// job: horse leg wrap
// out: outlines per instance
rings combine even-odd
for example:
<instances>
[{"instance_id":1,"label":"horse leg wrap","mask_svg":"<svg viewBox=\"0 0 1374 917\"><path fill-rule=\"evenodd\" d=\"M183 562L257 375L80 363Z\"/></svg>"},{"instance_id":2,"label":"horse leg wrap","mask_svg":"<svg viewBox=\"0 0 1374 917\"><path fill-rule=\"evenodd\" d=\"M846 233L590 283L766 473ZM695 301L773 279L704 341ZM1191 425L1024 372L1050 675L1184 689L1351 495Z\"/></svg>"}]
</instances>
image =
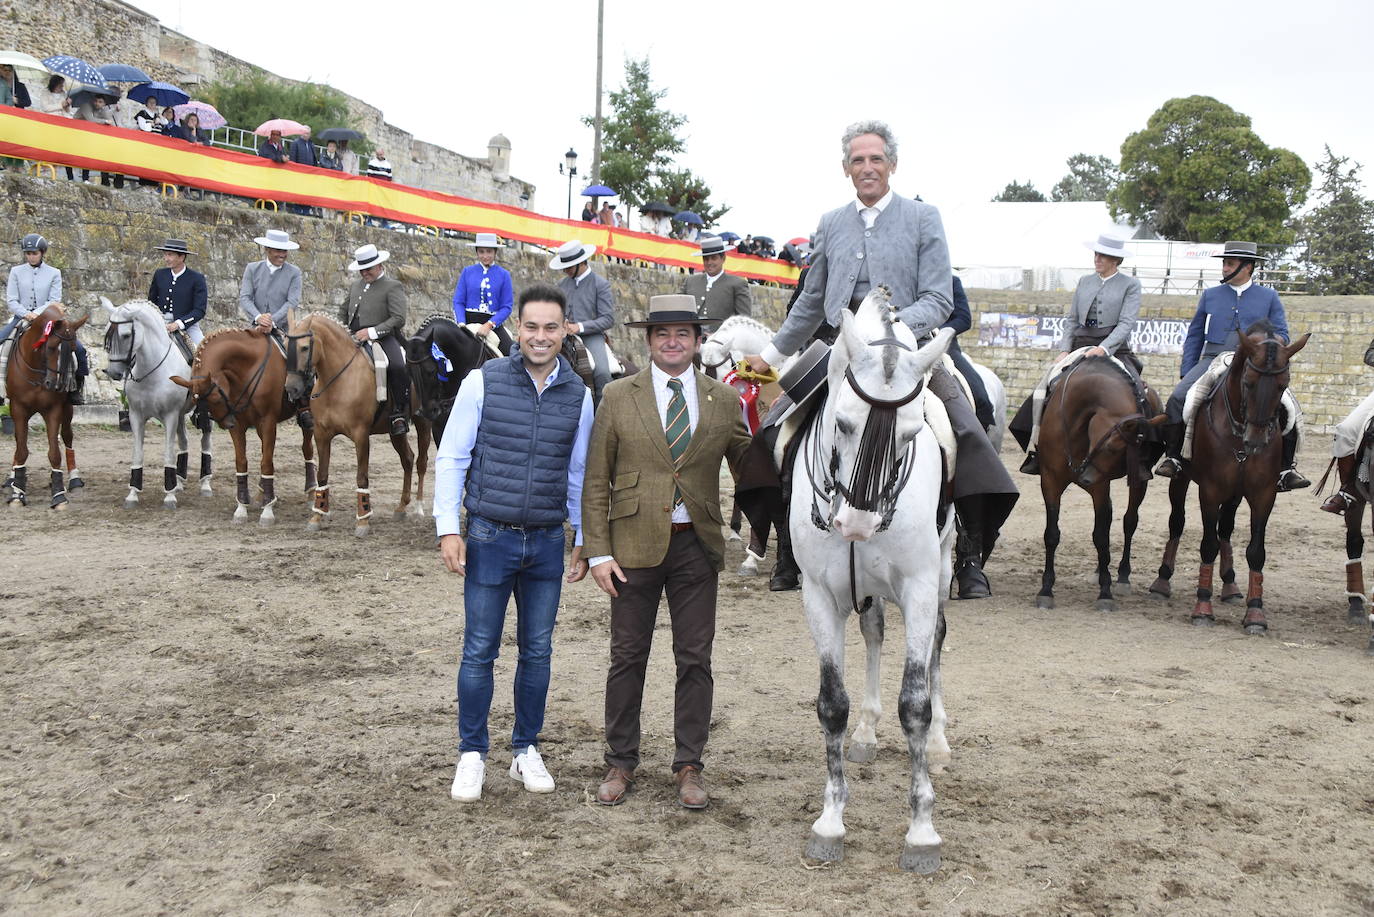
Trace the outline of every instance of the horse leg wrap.
<instances>
[{"instance_id":1,"label":"horse leg wrap","mask_svg":"<svg viewBox=\"0 0 1374 917\"><path fill-rule=\"evenodd\" d=\"M1361 558L1353 558L1346 561L1346 590L1348 598L1364 598L1364 581Z\"/></svg>"},{"instance_id":2,"label":"horse leg wrap","mask_svg":"<svg viewBox=\"0 0 1374 917\"><path fill-rule=\"evenodd\" d=\"M176 473L177 477L183 480L187 477L188 469L188 453L184 451L177 453L176 462Z\"/></svg>"},{"instance_id":3,"label":"horse leg wrap","mask_svg":"<svg viewBox=\"0 0 1374 917\"><path fill-rule=\"evenodd\" d=\"M312 508L313 513L323 516L328 516L330 512L329 487L328 483L321 483L316 485L314 501Z\"/></svg>"},{"instance_id":4,"label":"horse leg wrap","mask_svg":"<svg viewBox=\"0 0 1374 917\"><path fill-rule=\"evenodd\" d=\"M1248 610L1243 622L1246 625L1257 624L1264 624L1263 603L1263 573L1259 571L1250 571L1249 576L1247 598Z\"/></svg>"},{"instance_id":5,"label":"horse leg wrap","mask_svg":"<svg viewBox=\"0 0 1374 917\"><path fill-rule=\"evenodd\" d=\"M202 452L200 459L200 478L207 478L211 476L212 472L212 455L208 452Z\"/></svg>"},{"instance_id":6,"label":"horse leg wrap","mask_svg":"<svg viewBox=\"0 0 1374 917\"><path fill-rule=\"evenodd\" d=\"M262 492L263 507L265 509L273 505L276 501L273 475L262 475L260 478L260 488Z\"/></svg>"},{"instance_id":7,"label":"horse leg wrap","mask_svg":"<svg viewBox=\"0 0 1374 917\"><path fill-rule=\"evenodd\" d=\"M11 503L16 501L23 505L27 505L27 473L26 466L13 466L10 482L11 494L6 501Z\"/></svg>"},{"instance_id":8,"label":"horse leg wrap","mask_svg":"<svg viewBox=\"0 0 1374 917\"><path fill-rule=\"evenodd\" d=\"M249 504L250 500L248 481L248 473L236 473L236 502L241 505L245 506Z\"/></svg>"},{"instance_id":9,"label":"horse leg wrap","mask_svg":"<svg viewBox=\"0 0 1374 917\"><path fill-rule=\"evenodd\" d=\"M307 493L317 488L317 472L318 464L316 460L312 459L305 462L305 490Z\"/></svg>"},{"instance_id":10,"label":"horse leg wrap","mask_svg":"<svg viewBox=\"0 0 1374 917\"><path fill-rule=\"evenodd\" d=\"M1166 579L1171 578L1176 566L1177 554L1179 546L1179 539L1175 538L1171 538L1166 543L1165 550L1161 562L1161 566L1159 572L1159 576Z\"/></svg>"},{"instance_id":11,"label":"horse leg wrap","mask_svg":"<svg viewBox=\"0 0 1374 917\"><path fill-rule=\"evenodd\" d=\"M1192 615L1193 620L1210 623L1213 618L1212 598L1213 564L1201 564L1199 571L1199 582L1197 590L1197 600Z\"/></svg>"},{"instance_id":12,"label":"horse leg wrap","mask_svg":"<svg viewBox=\"0 0 1374 917\"><path fill-rule=\"evenodd\" d=\"M172 466L164 466L164 492L170 494L176 490L178 483L178 478L177 469Z\"/></svg>"},{"instance_id":13,"label":"horse leg wrap","mask_svg":"<svg viewBox=\"0 0 1374 917\"><path fill-rule=\"evenodd\" d=\"M51 500L51 506L54 507L67 502L66 492L64 484L64 471L60 468L51 468L50 486Z\"/></svg>"},{"instance_id":14,"label":"horse leg wrap","mask_svg":"<svg viewBox=\"0 0 1374 917\"><path fill-rule=\"evenodd\" d=\"M143 467L130 467L129 485L132 491L141 493L143 486Z\"/></svg>"},{"instance_id":15,"label":"horse leg wrap","mask_svg":"<svg viewBox=\"0 0 1374 917\"><path fill-rule=\"evenodd\" d=\"M1219 559L1223 581L1233 581L1234 567L1232 543L1228 540L1221 540L1219 548Z\"/></svg>"},{"instance_id":16,"label":"horse leg wrap","mask_svg":"<svg viewBox=\"0 0 1374 917\"><path fill-rule=\"evenodd\" d=\"M69 473L75 473L77 463L75 450L72 448L65 448L65 461L66 467Z\"/></svg>"},{"instance_id":17,"label":"horse leg wrap","mask_svg":"<svg viewBox=\"0 0 1374 917\"><path fill-rule=\"evenodd\" d=\"M370 490L366 489L357 489L357 515L356 517L359 521L370 518L372 511L370 499Z\"/></svg>"}]
</instances>

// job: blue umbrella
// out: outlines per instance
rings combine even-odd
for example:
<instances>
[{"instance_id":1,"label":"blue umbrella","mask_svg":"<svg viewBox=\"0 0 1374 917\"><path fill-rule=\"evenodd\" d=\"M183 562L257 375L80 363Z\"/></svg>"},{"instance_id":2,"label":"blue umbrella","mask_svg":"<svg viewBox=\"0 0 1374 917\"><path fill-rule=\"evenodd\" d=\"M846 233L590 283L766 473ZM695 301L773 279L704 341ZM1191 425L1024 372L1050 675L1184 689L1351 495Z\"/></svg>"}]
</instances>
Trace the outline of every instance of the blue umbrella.
<instances>
[{"instance_id":1,"label":"blue umbrella","mask_svg":"<svg viewBox=\"0 0 1374 917\"><path fill-rule=\"evenodd\" d=\"M106 80L95 67L83 60L69 55L56 55L44 59L43 63L51 72L59 74L75 82L104 89L108 86Z\"/></svg>"},{"instance_id":2,"label":"blue umbrella","mask_svg":"<svg viewBox=\"0 0 1374 917\"><path fill-rule=\"evenodd\" d=\"M149 82L152 78L140 69L131 65L115 63L100 66L97 71L109 82L132 83Z\"/></svg>"},{"instance_id":3,"label":"blue umbrella","mask_svg":"<svg viewBox=\"0 0 1374 917\"><path fill-rule=\"evenodd\" d=\"M676 221L698 226L704 226L704 221L702 217L696 213L691 211L681 211L674 215L672 219Z\"/></svg>"},{"instance_id":4,"label":"blue umbrella","mask_svg":"<svg viewBox=\"0 0 1374 917\"><path fill-rule=\"evenodd\" d=\"M598 184L587 187L581 191L581 196L596 197L607 197L616 196L617 193L611 188L604 185Z\"/></svg>"},{"instance_id":5,"label":"blue umbrella","mask_svg":"<svg viewBox=\"0 0 1374 917\"><path fill-rule=\"evenodd\" d=\"M131 88L127 94L128 98L138 102L145 102L149 96L154 97L158 105L164 107L181 105L187 103L190 99L189 95L178 87L164 82L153 81L139 84Z\"/></svg>"},{"instance_id":6,"label":"blue umbrella","mask_svg":"<svg viewBox=\"0 0 1374 917\"><path fill-rule=\"evenodd\" d=\"M741 237L735 233L726 231L719 233L719 238L720 238L727 242L732 242L739 241Z\"/></svg>"}]
</instances>

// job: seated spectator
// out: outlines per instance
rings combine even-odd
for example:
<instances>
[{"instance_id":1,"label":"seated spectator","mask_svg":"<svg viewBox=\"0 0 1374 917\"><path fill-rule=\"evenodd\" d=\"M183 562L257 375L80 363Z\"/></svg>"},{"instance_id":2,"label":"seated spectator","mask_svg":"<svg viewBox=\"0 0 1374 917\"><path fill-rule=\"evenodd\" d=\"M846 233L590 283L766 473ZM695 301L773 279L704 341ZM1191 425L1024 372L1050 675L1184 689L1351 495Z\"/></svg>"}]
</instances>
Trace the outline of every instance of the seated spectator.
<instances>
[{"instance_id":1,"label":"seated spectator","mask_svg":"<svg viewBox=\"0 0 1374 917\"><path fill-rule=\"evenodd\" d=\"M603 203L598 216L600 224L606 226L615 226L615 217L614 210L608 200Z\"/></svg>"},{"instance_id":2,"label":"seated spectator","mask_svg":"<svg viewBox=\"0 0 1374 917\"><path fill-rule=\"evenodd\" d=\"M746 234L743 240L740 241L736 247L736 253L744 255L756 255L756 244L751 234Z\"/></svg>"},{"instance_id":3,"label":"seated spectator","mask_svg":"<svg viewBox=\"0 0 1374 917\"><path fill-rule=\"evenodd\" d=\"M581 221L592 223L598 222L598 216L591 200L589 199L585 202L581 217Z\"/></svg>"},{"instance_id":4,"label":"seated spectator","mask_svg":"<svg viewBox=\"0 0 1374 917\"><path fill-rule=\"evenodd\" d=\"M194 112L190 112L185 116L180 127L182 138L193 144L210 146L212 142L210 132L200 127L198 115Z\"/></svg>"},{"instance_id":5,"label":"seated spectator","mask_svg":"<svg viewBox=\"0 0 1374 917\"><path fill-rule=\"evenodd\" d=\"M360 174L360 167L359 158L357 154L349 149L347 140L342 140L339 145L339 158L341 171L347 174L356 176Z\"/></svg>"},{"instance_id":6,"label":"seated spectator","mask_svg":"<svg viewBox=\"0 0 1374 917\"><path fill-rule=\"evenodd\" d=\"M148 96L143 106L134 116L134 127L144 132L156 132L158 125L157 99L153 96Z\"/></svg>"},{"instance_id":7,"label":"seated spectator","mask_svg":"<svg viewBox=\"0 0 1374 917\"><path fill-rule=\"evenodd\" d=\"M280 163L288 162L288 157L282 139L281 131L272 130L267 139L261 142L256 155Z\"/></svg>"},{"instance_id":8,"label":"seated spectator","mask_svg":"<svg viewBox=\"0 0 1374 917\"><path fill-rule=\"evenodd\" d=\"M162 108L158 121L158 131L166 136L176 139L186 139L181 126L177 123L175 111L171 106Z\"/></svg>"},{"instance_id":9,"label":"seated spectator","mask_svg":"<svg viewBox=\"0 0 1374 917\"><path fill-rule=\"evenodd\" d=\"M116 126L112 107L108 107L106 98L99 95L92 95L89 100L82 104L73 116L74 120L83 120L111 126ZM107 173L101 173L101 184L109 186L113 177L114 188L121 188L125 185L123 175L111 175ZM82 181L89 181L89 170L82 169Z\"/></svg>"},{"instance_id":10,"label":"seated spectator","mask_svg":"<svg viewBox=\"0 0 1374 917\"><path fill-rule=\"evenodd\" d=\"M336 142L332 140L327 142L325 150L318 155L317 165L321 168L338 171L342 171L341 155Z\"/></svg>"},{"instance_id":11,"label":"seated spectator","mask_svg":"<svg viewBox=\"0 0 1374 917\"><path fill-rule=\"evenodd\" d=\"M771 243L767 242L756 242L757 247L756 254L760 257L772 259L776 257L776 251Z\"/></svg>"},{"instance_id":12,"label":"seated spectator","mask_svg":"<svg viewBox=\"0 0 1374 917\"><path fill-rule=\"evenodd\" d=\"M393 181L393 166L387 159L384 150L378 148L368 162L367 171L368 176L387 181Z\"/></svg>"},{"instance_id":13,"label":"seated spectator","mask_svg":"<svg viewBox=\"0 0 1374 917\"><path fill-rule=\"evenodd\" d=\"M35 93L35 101L34 110L62 117L72 118L71 100L66 91L65 79L61 75L53 74L48 80L46 90L40 90Z\"/></svg>"},{"instance_id":14,"label":"seated spectator","mask_svg":"<svg viewBox=\"0 0 1374 917\"><path fill-rule=\"evenodd\" d=\"M7 64L0 64L0 104L13 106L21 109L30 107L32 103L27 88L23 82L19 81L12 66Z\"/></svg>"}]
</instances>

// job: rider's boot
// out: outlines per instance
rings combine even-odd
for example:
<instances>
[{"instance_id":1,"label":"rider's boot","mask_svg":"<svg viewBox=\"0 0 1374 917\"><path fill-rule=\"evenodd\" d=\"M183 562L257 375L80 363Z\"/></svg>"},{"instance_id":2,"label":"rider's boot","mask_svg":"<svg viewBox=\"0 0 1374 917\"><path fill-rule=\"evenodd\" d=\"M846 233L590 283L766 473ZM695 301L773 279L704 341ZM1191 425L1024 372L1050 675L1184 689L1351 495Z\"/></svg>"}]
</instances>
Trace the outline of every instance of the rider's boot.
<instances>
[{"instance_id":1,"label":"rider's boot","mask_svg":"<svg viewBox=\"0 0 1374 917\"><path fill-rule=\"evenodd\" d=\"M1324 511L1339 515L1343 515L1346 509L1355 503L1355 498L1351 493L1350 481L1355 472L1356 460L1356 454L1337 458L1336 462L1339 479L1338 489L1325 500L1320 508Z\"/></svg>"},{"instance_id":2,"label":"rider's boot","mask_svg":"<svg viewBox=\"0 0 1374 917\"><path fill-rule=\"evenodd\" d=\"M1034 448L1028 451L1025 459L1019 468L1020 472L1030 475L1039 475L1041 470L1039 460L1038 453Z\"/></svg>"},{"instance_id":3,"label":"rider's boot","mask_svg":"<svg viewBox=\"0 0 1374 917\"><path fill-rule=\"evenodd\" d=\"M1281 464L1282 470L1279 475L1278 490L1284 492L1309 487L1312 482L1296 470L1297 429L1283 435L1282 458Z\"/></svg>"},{"instance_id":4,"label":"rider's boot","mask_svg":"<svg viewBox=\"0 0 1374 917\"><path fill-rule=\"evenodd\" d=\"M1167 423L1163 428L1161 434L1166 446L1165 455L1154 470L1154 474L1164 478L1173 479L1182 469L1182 463L1181 454L1185 430L1185 424L1181 421Z\"/></svg>"},{"instance_id":5,"label":"rider's boot","mask_svg":"<svg viewBox=\"0 0 1374 917\"><path fill-rule=\"evenodd\" d=\"M793 555L788 523L785 518L776 530L777 556L769 584L770 591L778 592L799 589L800 571Z\"/></svg>"},{"instance_id":6,"label":"rider's boot","mask_svg":"<svg viewBox=\"0 0 1374 917\"><path fill-rule=\"evenodd\" d=\"M961 600L991 597L990 584L983 570L983 515L980 497L964 497L959 500L956 506L957 531L956 542L955 576L957 583L957 595Z\"/></svg>"},{"instance_id":7,"label":"rider's boot","mask_svg":"<svg viewBox=\"0 0 1374 917\"><path fill-rule=\"evenodd\" d=\"M83 405L86 403L84 397L84 389L87 377L83 375L76 376L77 383L77 387L68 393L68 397L70 405Z\"/></svg>"}]
</instances>

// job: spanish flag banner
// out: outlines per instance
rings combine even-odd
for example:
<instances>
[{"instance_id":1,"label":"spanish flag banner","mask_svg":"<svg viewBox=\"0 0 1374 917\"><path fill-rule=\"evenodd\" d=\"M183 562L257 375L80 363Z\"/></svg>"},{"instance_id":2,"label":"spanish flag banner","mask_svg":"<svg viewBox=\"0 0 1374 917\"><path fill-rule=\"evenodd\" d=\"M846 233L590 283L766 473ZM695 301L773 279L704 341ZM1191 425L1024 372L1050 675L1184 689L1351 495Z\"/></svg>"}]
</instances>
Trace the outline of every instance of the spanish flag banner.
<instances>
[{"instance_id":1,"label":"spanish flag banner","mask_svg":"<svg viewBox=\"0 0 1374 917\"><path fill-rule=\"evenodd\" d=\"M260 156L190 144L179 139L0 106L0 155L67 166L119 173L245 197L358 212L408 223L471 232L494 232L503 237L553 248L573 237L594 245L608 256L689 268L701 266L696 244L629 230L549 217L521 209L293 163L277 163ZM725 269L748 278L794 286L799 269L782 261L730 254Z\"/></svg>"}]
</instances>

